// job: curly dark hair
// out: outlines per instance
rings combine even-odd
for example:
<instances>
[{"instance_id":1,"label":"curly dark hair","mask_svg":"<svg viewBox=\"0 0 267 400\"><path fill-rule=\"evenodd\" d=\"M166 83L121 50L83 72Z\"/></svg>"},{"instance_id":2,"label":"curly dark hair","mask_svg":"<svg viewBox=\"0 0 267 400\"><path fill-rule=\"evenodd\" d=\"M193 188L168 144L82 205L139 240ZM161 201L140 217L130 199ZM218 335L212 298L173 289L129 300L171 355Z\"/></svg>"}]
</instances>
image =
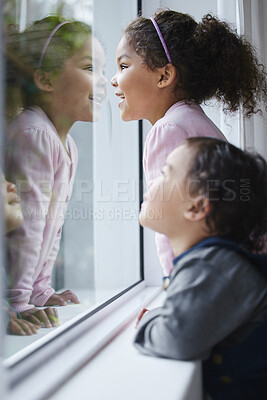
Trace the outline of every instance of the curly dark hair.
<instances>
[{"instance_id":1,"label":"curly dark hair","mask_svg":"<svg viewBox=\"0 0 267 400\"><path fill-rule=\"evenodd\" d=\"M258 103L267 101L267 88L266 73L264 67L259 61L253 47L244 36L240 36L225 22L209 14L205 15L199 25L190 15L170 10L156 12L154 17L164 38L173 63L179 74L179 81L176 88L182 90L187 99L200 103L213 97L223 103L225 112L235 112L241 105L245 115L249 117L260 110ZM146 66L152 70L165 66L168 62L165 52L151 20L143 17L138 17L126 27L125 34L129 43L143 59Z\"/></svg>"},{"instance_id":2,"label":"curly dark hair","mask_svg":"<svg viewBox=\"0 0 267 400\"><path fill-rule=\"evenodd\" d=\"M202 137L193 137L186 140L187 145L193 149L192 163L188 172L187 179L190 184L190 195L203 194L208 198L211 206L210 212L206 215L206 223L210 234L215 233L220 236L225 237L246 245L249 250L258 251L262 249L263 245L263 236L267 231L267 164L264 158L258 154L253 154L242 150L229 143L214 138Z\"/></svg>"},{"instance_id":3,"label":"curly dark hair","mask_svg":"<svg viewBox=\"0 0 267 400\"><path fill-rule=\"evenodd\" d=\"M11 118L15 108L32 106L40 92L34 82L33 75L34 71L38 68L55 73L58 73L63 67L66 60L72 56L85 42L91 34L91 27L82 22L74 20L67 20L70 22L61 26L54 34L46 50L41 67L39 63L42 51L49 36L55 27L60 23L66 21L61 17L56 15L52 15L34 22L26 28L24 32L19 32L18 27L11 25L6 29L5 38L6 66L7 107ZM17 99L20 98L20 103Z\"/></svg>"}]
</instances>

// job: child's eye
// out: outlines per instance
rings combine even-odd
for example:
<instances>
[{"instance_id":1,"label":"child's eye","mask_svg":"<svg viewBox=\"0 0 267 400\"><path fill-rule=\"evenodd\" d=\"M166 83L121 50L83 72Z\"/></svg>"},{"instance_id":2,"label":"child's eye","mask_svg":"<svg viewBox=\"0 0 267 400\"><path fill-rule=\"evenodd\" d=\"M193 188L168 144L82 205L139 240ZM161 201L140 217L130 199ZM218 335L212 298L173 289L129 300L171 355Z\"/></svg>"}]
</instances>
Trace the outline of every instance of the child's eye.
<instances>
[{"instance_id":1,"label":"child's eye","mask_svg":"<svg viewBox=\"0 0 267 400\"><path fill-rule=\"evenodd\" d=\"M87 70L89 70L87 71L93 72L93 66L91 65L87 65L89 66L86 66L82 69Z\"/></svg>"},{"instance_id":2,"label":"child's eye","mask_svg":"<svg viewBox=\"0 0 267 400\"><path fill-rule=\"evenodd\" d=\"M123 70L127 68L128 68L126 64L120 64L120 69Z\"/></svg>"}]
</instances>

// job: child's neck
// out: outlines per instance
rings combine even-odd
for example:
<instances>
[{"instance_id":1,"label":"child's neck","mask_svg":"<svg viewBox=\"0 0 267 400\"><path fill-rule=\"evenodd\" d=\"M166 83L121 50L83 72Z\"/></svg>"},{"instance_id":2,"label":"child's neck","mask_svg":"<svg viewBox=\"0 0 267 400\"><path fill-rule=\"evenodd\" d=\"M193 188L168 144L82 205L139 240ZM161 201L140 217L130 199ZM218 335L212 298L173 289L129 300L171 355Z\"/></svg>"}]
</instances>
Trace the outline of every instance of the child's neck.
<instances>
[{"instance_id":1,"label":"child's neck","mask_svg":"<svg viewBox=\"0 0 267 400\"><path fill-rule=\"evenodd\" d=\"M153 125L166 114L167 111L176 103L185 99L184 95L180 93L176 93L167 91L165 92L161 91L160 94L162 95L157 98L159 99L155 99L155 103L151 109L156 111L154 112L156 113L152 113L148 119L151 124Z\"/></svg>"},{"instance_id":2,"label":"child's neck","mask_svg":"<svg viewBox=\"0 0 267 400\"><path fill-rule=\"evenodd\" d=\"M184 252L188 250L196 244L210 236L204 232L202 232L197 234L193 234L189 236L176 237L174 238L169 238L174 255L176 257L180 255Z\"/></svg>"}]
</instances>

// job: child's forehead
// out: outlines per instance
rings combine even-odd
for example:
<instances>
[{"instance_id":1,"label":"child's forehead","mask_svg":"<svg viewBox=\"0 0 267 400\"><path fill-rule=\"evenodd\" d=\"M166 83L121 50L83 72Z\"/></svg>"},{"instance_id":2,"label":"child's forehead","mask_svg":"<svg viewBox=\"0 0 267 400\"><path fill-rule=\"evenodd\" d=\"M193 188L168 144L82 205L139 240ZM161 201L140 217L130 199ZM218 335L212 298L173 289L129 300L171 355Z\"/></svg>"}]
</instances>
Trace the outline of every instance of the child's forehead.
<instances>
[{"instance_id":1,"label":"child's forehead","mask_svg":"<svg viewBox=\"0 0 267 400\"><path fill-rule=\"evenodd\" d=\"M116 53L117 57L117 58L122 56L124 55L128 55L134 52L134 49L130 44L126 36L127 35L123 35L120 40L118 44Z\"/></svg>"},{"instance_id":2,"label":"child's forehead","mask_svg":"<svg viewBox=\"0 0 267 400\"><path fill-rule=\"evenodd\" d=\"M182 145L178 147L169 154L166 161L166 167L164 167L168 169L168 174L170 178L176 181L183 182L187 181L190 170L192 165L193 157L193 152L191 148L186 144L182 144Z\"/></svg>"},{"instance_id":3,"label":"child's forehead","mask_svg":"<svg viewBox=\"0 0 267 400\"><path fill-rule=\"evenodd\" d=\"M123 34L121 37L119 42L117 48L121 47L128 46L130 45L126 34Z\"/></svg>"},{"instance_id":4,"label":"child's forehead","mask_svg":"<svg viewBox=\"0 0 267 400\"><path fill-rule=\"evenodd\" d=\"M101 44L97 38L92 37L88 36L88 39L84 42L83 46L76 50L76 51L70 59L74 61L74 62L81 61L86 60L84 61L100 60L104 62L105 62L105 55L104 50Z\"/></svg>"},{"instance_id":5,"label":"child's forehead","mask_svg":"<svg viewBox=\"0 0 267 400\"><path fill-rule=\"evenodd\" d=\"M189 163L193 162L192 161L193 154L187 143L183 143L172 151L167 158L166 163L170 166L175 169L176 166L181 164L184 163L185 168Z\"/></svg>"}]
</instances>

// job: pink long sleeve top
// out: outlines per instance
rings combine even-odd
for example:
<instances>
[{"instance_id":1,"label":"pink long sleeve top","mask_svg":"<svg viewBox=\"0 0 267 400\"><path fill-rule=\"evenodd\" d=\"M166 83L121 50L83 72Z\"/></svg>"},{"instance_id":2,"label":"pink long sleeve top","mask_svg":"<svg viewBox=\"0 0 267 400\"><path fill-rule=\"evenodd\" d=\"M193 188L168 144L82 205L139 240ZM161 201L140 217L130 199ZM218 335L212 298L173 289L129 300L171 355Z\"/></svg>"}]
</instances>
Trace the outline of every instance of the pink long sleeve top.
<instances>
[{"instance_id":1,"label":"pink long sleeve top","mask_svg":"<svg viewBox=\"0 0 267 400\"><path fill-rule=\"evenodd\" d=\"M8 268L8 285L7 296L10 303L19 313L37 306L43 306L55 291L51 286L51 277L53 265L57 256L60 243L62 227L69 200L71 195L77 166L78 155L76 146L72 138L68 134L68 146L70 157L67 153L54 126L45 113L39 107L33 107L22 112L8 127L6 146L6 175L10 181L15 183L21 200L24 221L21 227L7 235L7 247L9 259Z\"/></svg>"},{"instance_id":2,"label":"pink long sleeve top","mask_svg":"<svg viewBox=\"0 0 267 400\"><path fill-rule=\"evenodd\" d=\"M186 139L186 138L200 136L214 137L219 139L226 140L223 134L211 120L207 116L199 105L193 102L188 102L180 101L171 106L164 116L156 122L148 134L145 142L143 160L143 165L146 182L148 186L150 181L158 177L168 155ZM172 261L174 257L168 238L162 234L156 233L155 237L159 259L165 276L169 276L173 269L173 265Z\"/></svg>"}]
</instances>

